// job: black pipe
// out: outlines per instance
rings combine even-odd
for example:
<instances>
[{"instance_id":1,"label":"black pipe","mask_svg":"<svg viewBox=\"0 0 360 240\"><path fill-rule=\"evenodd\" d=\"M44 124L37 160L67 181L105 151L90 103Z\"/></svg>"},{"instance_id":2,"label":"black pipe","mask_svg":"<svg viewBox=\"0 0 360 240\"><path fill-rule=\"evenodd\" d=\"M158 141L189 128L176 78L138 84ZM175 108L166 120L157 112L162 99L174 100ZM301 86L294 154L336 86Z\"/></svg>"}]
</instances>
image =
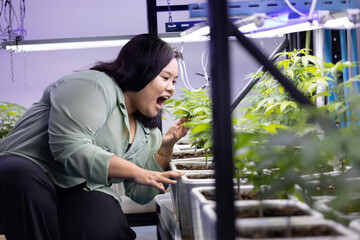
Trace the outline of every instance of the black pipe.
<instances>
[{"instance_id":1,"label":"black pipe","mask_svg":"<svg viewBox=\"0 0 360 240\"><path fill-rule=\"evenodd\" d=\"M295 49L297 49L297 34L295 33L291 33L287 34L287 35L289 39L289 47L288 52L292 52Z\"/></svg>"},{"instance_id":2,"label":"black pipe","mask_svg":"<svg viewBox=\"0 0 360 240\"><path fill-rule=\"evenodd\" d=\"M158 35L157 18L156 4L156 0L147 0L147 11L148 27L148 31L149 33L154 35Z\"/></svg>"},{"instance_id":3,"label":"black pipe","mask_svg":"<svg viewBox=\"0 0 360 240\"><path fill-rule=\"evenodd\" d=\"M237 96L233 102L230 107L230 112L232 113L238 105L243 99L250 91L253 87L259 80L259 78L258 77L254 77L249 81ZM288 47L289 43L288 39L286 37L282 42L273 52L270 56L268 60L271 64L272 63L279 57L275 55L283 51ZM262 66L257 70L256 74L257 74L263 70L263 66Z\"/></svg>"},{"instance_id":4,"label":"black pipe","mask_svg":"<svg viewBox=\"0 0 360 240\"><path fill-rule=\"evenodd\" d=\"M187 5L171 5L170 7L171 11L185 11L189 10L189 6ZM166 12L170 9L169 8L166 4L166 6L157 6L156 9L157 12Z\"/></svg>"},{"instance_id":5,"label":"black pipe","mask_svg":"<svg viewBox=\"0 0 360 240\"><path fill-rule=\"evenodd\" d=\"M157 36L158 34L158 29L157 24L158 26L157 17L157 12L156 7L157 9L156 0L148 0L146 1L147 5L147 11L148 29L148 33ZM158 127L162 133L163 128L162 119L162 113L161 113L156 117L160 118L160 123Z\"/></svg>"},{"instance_id":6,"label":"black pipe","mask_svg":"<svg viewBox=\"0 0 360 240\"><path fill-rule=\"evenodd\" d=\"M225 27L228 21L227 8L227 0L209 0L209 11L210 41L211 79L213 107L213 145L215 165L215 191L216 203L217 223L216 227L217 231L217 239L223 239L230 240L235 239L235 218L233 196L233 171L232 148L232 139L230 105L230 89L229 58L228 33L228 29Z\"/></svg>"}]
</instances>

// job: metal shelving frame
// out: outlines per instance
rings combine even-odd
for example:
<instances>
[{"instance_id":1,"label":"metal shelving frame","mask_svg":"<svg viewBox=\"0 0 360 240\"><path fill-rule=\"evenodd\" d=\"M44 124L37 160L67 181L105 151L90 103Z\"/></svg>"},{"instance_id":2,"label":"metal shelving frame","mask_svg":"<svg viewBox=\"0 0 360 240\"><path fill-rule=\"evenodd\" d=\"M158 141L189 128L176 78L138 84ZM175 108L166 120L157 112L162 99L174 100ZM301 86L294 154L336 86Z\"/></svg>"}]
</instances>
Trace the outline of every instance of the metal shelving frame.
<instances>
[{"instance_id":1,"label":"metal shelving frame","mask_svg":"<svg viewBox=\"0 0 360 240\"><path fill-rule=\"evenodd\" d=\"M230 105L230 80L229 55L228 36L235 36L238 41L263 67L264 71L269 71L284 87L297 102L304 106L315 107L310 100L301 93L273 64L271 58L268 60L266 56L248 39L237 29L229 19L228 10L228 4L226 0L208 0L208 15L210 30L210 45L211 80L213 108L213 139L215 166L215 174L217 225L217 239L235 239L235 218L233 196L233 174L232 141L231 111L237 104ZM156 0L147 0L149 32L157 34L157 12L161 10L165 12L165 7L156 7ZM324 130L334 130L335 128L328 119L318 119ZM248 87L242 95L245 96L252 87ZM187 10L183 7L177 6L176 9L181 10ZM289 44L284 42L280 47L283 48L283 44Z\"/></svg>"},{"instance_id":2,"label":"metal shelving frame","mask_svg":"<svg viewBox=\"0 0 360 240\"><path fill-rule=\"evenodd\" d=\"M257 47L238 30L228 18L226 0L208 0L209 9L208 14L210 29L211 79L213 107L213 139L215 167L216 189L217 235L217 239L235 239L233 191L233 184L232 180L233 176L232 141L230 101L230 90L228 36L235 36L238 41L257 61L263 65L264 71L269 71L284 87L295 100L303 106L311 107L315 107L313 103L298 90L266 57ZM336 130L332 123L326 118L317 119L325 131Z\"/></svg>"}]
</instances>

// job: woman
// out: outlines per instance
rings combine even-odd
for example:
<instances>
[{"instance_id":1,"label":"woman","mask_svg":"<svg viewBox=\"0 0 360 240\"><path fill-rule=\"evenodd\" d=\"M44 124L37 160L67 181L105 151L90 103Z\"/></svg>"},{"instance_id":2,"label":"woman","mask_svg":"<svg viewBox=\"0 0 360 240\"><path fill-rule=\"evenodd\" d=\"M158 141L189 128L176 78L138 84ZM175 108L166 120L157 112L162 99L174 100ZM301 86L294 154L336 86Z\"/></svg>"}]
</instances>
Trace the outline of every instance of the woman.
<instances>
[{"instance_id":1,"label":"woman","mask_svg":"<svg viewBox=\"0 0 360 240\"><path fill-rule=\"evenodd\" d=\"M164 185L177 183L170 178L179 178L184 173L168 171L173 146L187 131L180 121L170 128L163 138L158 128L161 119L160 112L163 103L174 94L178 70L177 59L179 55L172 47L160 39L144 33L133 38L123 47L118 56L112 63L100 62L89 70L75 73L57 81L47 87L40 101L33 104L19 120L10 134L0 142L0 228L8 240L17 239L105 239L135 239L135 234L128 225L121 208L121 200L110 187L112 183L124 182L126 195L141 204L148 203L157 193L166 191Z\"/></svg>"}]
</instances>

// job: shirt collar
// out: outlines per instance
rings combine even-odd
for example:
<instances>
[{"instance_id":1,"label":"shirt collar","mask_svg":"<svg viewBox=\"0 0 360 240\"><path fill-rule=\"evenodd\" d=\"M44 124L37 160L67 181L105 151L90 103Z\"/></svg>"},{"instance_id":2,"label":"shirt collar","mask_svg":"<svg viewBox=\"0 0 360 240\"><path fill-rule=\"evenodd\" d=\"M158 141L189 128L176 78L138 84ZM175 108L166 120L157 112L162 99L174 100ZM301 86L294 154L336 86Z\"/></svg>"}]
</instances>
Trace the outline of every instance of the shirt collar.
<instances>
[{"instance_id":1,"label":"shirt collar","mask_svg":"<svg viewBox=\"0 0 360 240\"><path fill-rule=\"evenodd\" d=\"M121 88L114 82L115 87L116 85L117 99L117 103L122 113L126 120L125 122L129 130L130 128L129 123L128 114L126 109L125 100L124 94ZM150 129L145 127L141 124L141 126L143 130L146 135L150 134Z\"/></svg>"}]
</instances>

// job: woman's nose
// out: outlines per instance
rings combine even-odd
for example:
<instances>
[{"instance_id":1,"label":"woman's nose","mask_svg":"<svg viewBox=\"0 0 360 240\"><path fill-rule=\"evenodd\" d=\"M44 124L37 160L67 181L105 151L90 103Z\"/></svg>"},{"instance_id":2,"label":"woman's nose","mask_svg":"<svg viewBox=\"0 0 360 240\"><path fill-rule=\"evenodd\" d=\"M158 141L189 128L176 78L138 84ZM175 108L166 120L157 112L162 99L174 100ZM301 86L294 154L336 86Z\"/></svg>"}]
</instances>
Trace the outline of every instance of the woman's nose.
<instances>
[{"instance_id":1,"label":"woman's nose","mask_svg":"<svg viewBox=\"0 0 360 240\"><path fill-rule=\"evenodd\" d=\"M172 96L174 94L175 90L175 86L172 82L168 84L166 89Z\"/></svg>"}]
</instances>

